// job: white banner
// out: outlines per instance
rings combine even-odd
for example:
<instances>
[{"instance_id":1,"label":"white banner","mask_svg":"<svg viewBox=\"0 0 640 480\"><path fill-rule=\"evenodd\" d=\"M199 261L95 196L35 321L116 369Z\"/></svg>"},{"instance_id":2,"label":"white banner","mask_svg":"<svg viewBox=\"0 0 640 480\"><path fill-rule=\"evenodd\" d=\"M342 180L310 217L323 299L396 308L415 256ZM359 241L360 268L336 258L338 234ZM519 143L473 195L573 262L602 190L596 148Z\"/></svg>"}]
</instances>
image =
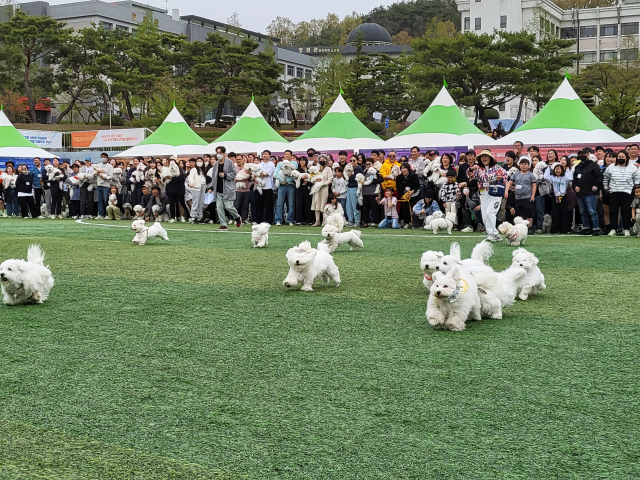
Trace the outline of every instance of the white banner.
<instances>
[{"instance_id":1,"label":"white banner","mask_svg":"<svg viewBox=\"0 0 640 480\"><path fill-rule=\"evenodd\" d=\"M62 148L62 138L63 132L51 131L25 130L19 130L20 133L30 141L39 147L45 149Z\"/></svg>"},{"instance_id":2,"label":"white banner","mask_svg":"<svg viewBox=\"0 0 640 480\"><path fill-rule=\"evenodd\" d=\"M72 148L92 148L115 147L122 147L135 146L145 139L145 128L139 128L135 129L101 130L95 131L71 132Z\"/></svg>"}]
</instances>

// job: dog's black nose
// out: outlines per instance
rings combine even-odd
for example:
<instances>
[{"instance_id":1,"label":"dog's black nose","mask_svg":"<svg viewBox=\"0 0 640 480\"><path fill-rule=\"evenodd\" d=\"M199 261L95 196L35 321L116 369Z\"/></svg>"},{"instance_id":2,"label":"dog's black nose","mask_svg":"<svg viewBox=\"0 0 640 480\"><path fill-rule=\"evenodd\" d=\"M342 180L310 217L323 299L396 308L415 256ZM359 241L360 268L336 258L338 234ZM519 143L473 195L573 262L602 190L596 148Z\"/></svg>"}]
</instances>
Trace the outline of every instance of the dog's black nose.
<instances>
[{"instance_id":1,"label":"dog's black nose","mask_svg":"<svg viewBox=\"0 0 640 480\"><path fill-rule=\"evenodd\" d=\"M439 270L439 266L436 266L436 270Z\"/></svg>"},{"instance_id":2,"label":"dog's black nose","mask_svg":"<svg viewBox=\"0 0 640 480\"><path fill-rule=\"evenodd\" d=\"M296 265L299 265L299 261L296 261Z\"/></svg>"},{"instance_id":3,"label":"dog's black nose","mask_svg":"<svg viewBox=\"0 0 640 480\"><path fill-rule=\"evenodd\" d=\"M440 296L438 295L441 295L441 291L437 291L436 294L436 295Z\"/></svg>"}]
</instances>

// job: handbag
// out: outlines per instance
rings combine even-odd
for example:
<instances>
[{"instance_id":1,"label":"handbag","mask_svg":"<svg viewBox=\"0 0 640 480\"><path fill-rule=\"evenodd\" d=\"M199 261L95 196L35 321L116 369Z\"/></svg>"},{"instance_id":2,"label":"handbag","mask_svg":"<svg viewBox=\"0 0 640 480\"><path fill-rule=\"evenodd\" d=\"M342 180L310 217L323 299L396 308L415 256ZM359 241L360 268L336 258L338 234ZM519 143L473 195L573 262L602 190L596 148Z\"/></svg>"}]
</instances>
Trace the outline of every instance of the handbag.
<instances>
[{"instance_id":1,"label":"handbag","mask_svg":"<svg viewBox=\"0 0 640 480\"><path fill-rule=\"evenodd\" d=\"M506 188L504 184L491 184L493 185L489 185L488 190L487 189L489 195L493 197L504 197L505 192Z\"/></svg>"}]
</instances>

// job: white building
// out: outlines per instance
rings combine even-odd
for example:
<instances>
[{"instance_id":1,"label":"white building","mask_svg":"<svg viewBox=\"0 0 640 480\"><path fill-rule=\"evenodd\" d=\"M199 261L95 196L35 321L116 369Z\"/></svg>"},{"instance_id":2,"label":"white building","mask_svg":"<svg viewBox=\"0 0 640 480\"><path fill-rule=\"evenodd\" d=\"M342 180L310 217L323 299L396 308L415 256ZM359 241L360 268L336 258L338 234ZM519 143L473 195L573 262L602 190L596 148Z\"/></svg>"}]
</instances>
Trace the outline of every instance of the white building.
<instances>
[{"instance_id":1,"label":"white building","mask_svg":"<svg viewBox=\"0 0 640 480\"><path fill-rule=\"evenodd\" d=\"M455 0L462 17L462 31L480 34L490 33L495 30L514 31L527 30L540 36L553 35L561 38L577 40L571 52L583 54L583 58L574 68L578 71L592 63L616 60L638 60L638 52L640 16L640 0L620 0L616 6L581 9L563 10L550 0ZM509 119L516 118L520 99L516 99L499 108L501 119ZM535 111L530 103L523 115L528 119L532 117Z\"/></svg>"}]
</instances>

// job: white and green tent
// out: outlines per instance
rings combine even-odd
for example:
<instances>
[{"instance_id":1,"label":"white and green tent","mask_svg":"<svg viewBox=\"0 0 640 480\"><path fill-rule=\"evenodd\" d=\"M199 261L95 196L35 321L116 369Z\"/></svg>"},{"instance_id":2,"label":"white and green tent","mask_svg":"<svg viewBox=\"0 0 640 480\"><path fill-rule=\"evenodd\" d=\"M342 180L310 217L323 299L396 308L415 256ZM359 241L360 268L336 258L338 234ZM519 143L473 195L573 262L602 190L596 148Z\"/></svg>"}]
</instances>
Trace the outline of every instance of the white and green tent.
<instances>
[{"instance_id":1,"label":"white and green tent","mask_svg":"<svg viewBox=\"0 0 640 480\"><path fill-rule=\"evenodd\" d=\"M367 128L354 114L344 99L341 93L323 118L307 132L291 143L289 147L293 152L304 152L309 148L313 148L319 151L371 149L385 148L385 142Z\"/></svg>"},{"instance_id":2,"label":"white and green tent","mask_svg":"<svg viewBox=\"0 0 640 480\"><path fill-rule=\"evenodd\" d=\"M490 144L494 141L470 122L457 106L444 85L425 113L403 131L386 142L387 147L396 148L409 148L416 146L423 148L432 147L473 146L479 144Z\"/></svg>"},{"instance_id":3,"label":"white and green tent","mask_svg":"<svg viewBox=\"0 0 640 480\"><path fill-rule=\"evenodd\" d=\"M240 119L225 133L219 138L206 147L198 147L191 153L200 155L208 153L215 153L215 148L219 146L224 146L227 152L246 153L259 153L266 149L275 152L282 152L289 148L289 142L285 139L272 128L264 118L253 100L252 100Z\"/></svg>"},{"instance_id":4,"label":"white and green tent","mask_svg":"<svg viewBox=\"0 0 640 480\"><path fill-rule=\"evenodd\" d=\"M593 114L576 93L566 78L548 103L530 120L512 133L496 141L496 145L511 145L516 141L520 141L527 145L591 144L600 144L624 142L623 138L609 128Z\"/></svg>"},{"instance_id":5,"label":"white and green tent","mask_svg":"<svg viewBox=\"0 0 640 480\"><path fill-rule=\"evenodd\" d=\"M638 135L637 135L628 139L629 142L630 140L630 143L636 143L640 142L640 134Z\"/></svg>"},{"instance_id":6,"label":"white and green tent","mask_svg":"<svg viewBox=\"0 0 640 480\"><path fill-rule=\"evenodd\" d=\"M145 157L152 156L165 156L180 155L184 156L189 155L191 151L200 146L206 146L208 143L195 133L186 122L175 106L155 132L137 145L115 156L119 158L127 158L141 156Z\"/></svg>"},{"instance_id":7,"label":"white and green tent","mask_svg":"<svg viewBox=\"0 0 640 480\"><path fill-rule=\"evenodd\" d=\"M5 114L0 108L0 158L10 158L14 159L23 158L33 158L37 157L44 158L57 158L57 156L52 154L45 150L38 147L26 138L14 127Z\"/></svg>"}]
</instances>

